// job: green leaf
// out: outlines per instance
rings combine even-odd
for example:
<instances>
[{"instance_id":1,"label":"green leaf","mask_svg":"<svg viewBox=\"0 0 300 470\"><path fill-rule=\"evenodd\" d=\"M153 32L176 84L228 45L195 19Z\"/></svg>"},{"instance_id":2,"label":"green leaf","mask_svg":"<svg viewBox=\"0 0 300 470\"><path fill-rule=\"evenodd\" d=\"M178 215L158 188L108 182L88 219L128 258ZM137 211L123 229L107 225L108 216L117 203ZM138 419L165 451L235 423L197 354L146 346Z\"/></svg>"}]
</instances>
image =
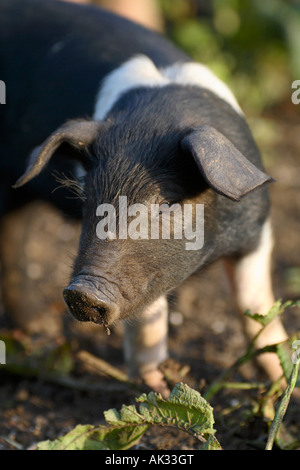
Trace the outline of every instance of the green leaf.
<instances>
[{"instance_id":1,"label":"green leaf","mask_svg":"<svg viewBox=\"0 0 300 470\"><path fill-rule=\"evenodd\" d=\"M161 395L151 392L147 395L143 394L137 401L141 404L140 411L147 421L153 424L160 424L175 425L180 428L185 430L194 435L209 434L214 434L213 423L214 425L213 409L205 399L198 392L183 384L176 384L168 399L164 400Z\"/></svg>"},{"instance_id":2,"label":"green leaf","mask_svg":"<svg viewBox=\"0 0 300 470\"><path fill-rule=\"evenodd\" d=\"M71 431L64 436L59 438L54 441L43 441L38 444L38 450L82 450L80 449L88 450L105 449L102 440L96 439L102 433L96 430L97 429L90 425L78 425ZM101 436L102 438L105 436Z\"/></svg>"},{"instance_id":3,"label":"green leaf","mask_svg":"<svg viewBox=\"0 0 300 470\"><path fill-rule=\"evenodd\" d=\"M208 439L203 444L201 448L201 450L222 450L220 445L216 438L212 435L210 435Z\"/></svg>"},{"instance_id":4,"label":"green leaf","mask_svg":"<svg viewBox=\"0 0 300 470\"><path fill-rule=\"evenodd\" d=\"M266 326L278 316L282 314L287 308L292 307L300 307L300 301L293 301L289 300L283 303L281 299L280 299L275 302L275 303L267 313L266 315L262 315L257 313L252 314L248 309L245 313L246 316L258 322L263 326Z\"/></svg>"},{"instance_id":5,"label":"green leaf","mask_svg":"<svg viewBox=\"0 0 300 470\"><path fill-rule=\"evenodd\" d=\"M277 345L276 350L277 348L277 354L279 358L282 369L286 380L288 381L291 375L293 368L293 364L291 360L291 355L292 353L290 348L288 342L284 342L286 343L281 343Z\"/></svg>"},{"instance_id":6,"label":"green leaf","mask_svg":"<svg viewBox=\"0 0 300 470\"><path fill-rule=\"evenodd\" d=\"M38 444L38 450L89 450L93 449L104 450L122 450L129 449L137 443L150 425L159 425L176 427L189 433L204 443L202 447L203 450L214 450L221 449L220 444L214 436L215 430L213 429L214 421L212 408L200 394L186 385L179 383L173 389L168 400L163 399L161 395L153 392L141 395L136 401L140 404L138 410L134 405L127 406L123 405L120 412L114 409L107 410L104 414L108 426L101 426L95 427L81 424L64 436L54 441L45 441Z\"/></svg>"},{"instance_id":7,"label":"green leaf","mask_svg":"<svg viewBox=\"0 0 300 470\"><path fill-rule=\"evenodd\" d=\"M134 426L126 424L113 427L100 426L96 427L89 425L79 425L65 435L53 441L45 441L41 442L37 445L38 450L124 450L128 449L137 443L148 428L148 425Z\"/></svg>"}]
</instances>

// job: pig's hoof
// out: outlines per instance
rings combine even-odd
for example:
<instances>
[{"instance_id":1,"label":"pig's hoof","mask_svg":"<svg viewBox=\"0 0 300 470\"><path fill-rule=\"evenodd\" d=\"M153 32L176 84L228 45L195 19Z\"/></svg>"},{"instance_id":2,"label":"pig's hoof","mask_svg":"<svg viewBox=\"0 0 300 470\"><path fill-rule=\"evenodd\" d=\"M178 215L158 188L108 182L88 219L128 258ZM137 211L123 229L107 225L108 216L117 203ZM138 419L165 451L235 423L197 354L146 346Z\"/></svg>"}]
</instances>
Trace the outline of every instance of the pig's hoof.
<instances>
[{"instance_id":1,"label":"pig's hoof","mask_svg":"<svg viewBox=\"0 0 300 470\"><path fill-rule=\"evenodd\" d=\"M165 380L164 381L163 374L158 370L153 370L144 374L143 375L143 379L146 385L154 391L161 394L164 399L168 398L170 391Z\"/></svg>"}]
</instances>

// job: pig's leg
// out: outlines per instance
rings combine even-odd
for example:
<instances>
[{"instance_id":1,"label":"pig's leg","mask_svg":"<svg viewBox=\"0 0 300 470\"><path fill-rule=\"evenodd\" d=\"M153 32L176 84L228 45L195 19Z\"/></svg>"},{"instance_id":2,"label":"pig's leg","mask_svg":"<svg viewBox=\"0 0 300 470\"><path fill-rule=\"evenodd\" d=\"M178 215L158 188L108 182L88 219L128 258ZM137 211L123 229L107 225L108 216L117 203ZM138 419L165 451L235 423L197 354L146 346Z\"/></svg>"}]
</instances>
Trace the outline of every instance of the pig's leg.
<instances>
[{"instance_id":1,"label":"pig's leg","mask_svg":"<svg viewBox=\"0 0 300 470\"><path fill-rule=\"evenodd\" d=\"M225 260L225 264L233 289L238 308L243 313L248 309L253 313L259 313L263 315L267 313L275 301L272 289L271 274L271 256L273 245L272 232L269 219L265 223L262 229L260 241L256 250L236 260ZM288 336L279 318L277 318L269 324L258 338L256 343L258 348L277 343L286 340ZM271 380L277 380L282 374L282 372L277 355L270 353L265 353L257 357L258 361L267 373ZM245 330L251 340L261 328L259 323L245 317Z\"/></svg>"},{"instance_id":2,"label":"pig's leg","mask_svg":"<svg viewBox=\"0 0 300 470\"><path fill-rule=\"evenodd\" d=\"M134 323L125 323L124 349L125 357L129 370L130 376L141 376L149 387L165 396L168 395L168 389L166 383L164 382L162 373L157 369L158 365L167 358L168 312L168 305L166 297L160 297L151 305L145 309L139 320Z\"/></svg>"}]
</instances>

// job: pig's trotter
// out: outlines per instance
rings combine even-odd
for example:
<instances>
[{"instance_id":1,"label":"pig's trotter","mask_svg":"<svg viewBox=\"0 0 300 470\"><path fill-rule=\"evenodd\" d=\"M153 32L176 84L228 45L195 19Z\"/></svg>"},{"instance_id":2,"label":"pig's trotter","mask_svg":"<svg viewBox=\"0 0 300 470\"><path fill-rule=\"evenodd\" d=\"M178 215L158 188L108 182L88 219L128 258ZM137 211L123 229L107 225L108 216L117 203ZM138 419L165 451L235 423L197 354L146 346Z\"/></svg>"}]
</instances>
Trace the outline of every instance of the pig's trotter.
<instances>
[{"instance_id":1,"label":"pig's trotter","mask_svg":"<svg viewBox=\"0 0 300 470\"><path fill-rule=\"evenodd\" d=\"M130 377L141 376L149 387L165 396L168 394L168 389L161 372L157 369L159 364L167 358L168 310L168 305L166 297L162 296L146 309L144 311L141 318L134 323L126 323L125 327L124 348L125 359L128 366Z\"/></svg>"},{"instance_id":2,"label":"pig's trotter","mask_svg":"<svg viewBox=\"0 0 300 470\"><path fill-rule=\"evenodd\" d=\"M266 314L275 302L272 289L271 274L271 257L273 245L272 231L270 222L268 219L262 228L260 241L255 251L235 261L225 261L225 266L231 282L238 308L243 313L248 309L253 313ZM278 317L266 327L264 331L258 338L256 344L258 348L284 341L289 337ZM258 362L267 373L271 380L277 380L282 374L282 370L277 355L270 353L264 353L258 357ZM251 340L261 328L258 323L248 318L245 318L245 331Z\"/></svg>"}]
</instances>

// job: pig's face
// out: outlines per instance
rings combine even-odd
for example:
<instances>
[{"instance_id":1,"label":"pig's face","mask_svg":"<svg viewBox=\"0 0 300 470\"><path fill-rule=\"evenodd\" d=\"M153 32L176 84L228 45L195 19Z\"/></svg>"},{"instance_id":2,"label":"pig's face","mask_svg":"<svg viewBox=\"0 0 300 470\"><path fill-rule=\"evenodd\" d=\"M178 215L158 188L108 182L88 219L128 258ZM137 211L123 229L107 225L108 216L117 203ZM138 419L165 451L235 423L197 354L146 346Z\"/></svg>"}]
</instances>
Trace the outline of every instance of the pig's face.
<instances>
[{"instance_id":1,"label":"pig's face","mask_svg":"<svg viewBox=\"0 0 300 470\"><path fill-rule=\"evenodd\" d=\"M119 318L126 318L138 313L162 294L175 287L192 273L204 262L211 249L210 241L218 223L215 208L216 192L235 201L270 179L243 156L230 141L208 124L196 127L170 126L162 131L160 126L153 127L150 119L147 124L137 121L129 126L120 123L85 121L70 121L51 135L42 146L33 152L27 171L15 185L20 186L38 174L62 143L70 145L74 152L74 157L80 159L86 171L84 186L83 221L79 251L69 286L64 291L64 298L72 314L81 321L92 321L107 326ZM170 233L164 236L164 215L172 204L176 205L174 215L166 219L169 223ZM203 233L196 233L197 229L203 230L203 213L196 209L205 206L205 246L203 247ZM138 219L137 208L141 209L142 218Z\"/></svg>"},{"instance_id":2,"label":"pig's face","mask_svg":"<svg viewBox=\"0 0 300 470\"><path fill-rule=\"evenodd\" d=\"M107 326L119 318L127 318L137 314L162 294L175 287L196 269L199 262L200 249L196 257L194 249L186 249L187 243L202 245L203 221L198 209L198 221L194 231L199 230L199 235L190 234L184 228L184 214L187 222L194 215L194 225L197 204L211 205L215 194L208 186L204 179L199 177L196 164L193 159L184 160L177 138L167 136L155 136L155 146L148 141L131 135L127 138L112 126L101 139L96 142L90 152L94 154L93 162L84 179L84 189L83 222L79 251L69 286L64 291L64 297L73 315L80 320L90 320ZM184 212L184 206L189 206L194 214L188 214Z\"/></svg>"}]
</instances>

